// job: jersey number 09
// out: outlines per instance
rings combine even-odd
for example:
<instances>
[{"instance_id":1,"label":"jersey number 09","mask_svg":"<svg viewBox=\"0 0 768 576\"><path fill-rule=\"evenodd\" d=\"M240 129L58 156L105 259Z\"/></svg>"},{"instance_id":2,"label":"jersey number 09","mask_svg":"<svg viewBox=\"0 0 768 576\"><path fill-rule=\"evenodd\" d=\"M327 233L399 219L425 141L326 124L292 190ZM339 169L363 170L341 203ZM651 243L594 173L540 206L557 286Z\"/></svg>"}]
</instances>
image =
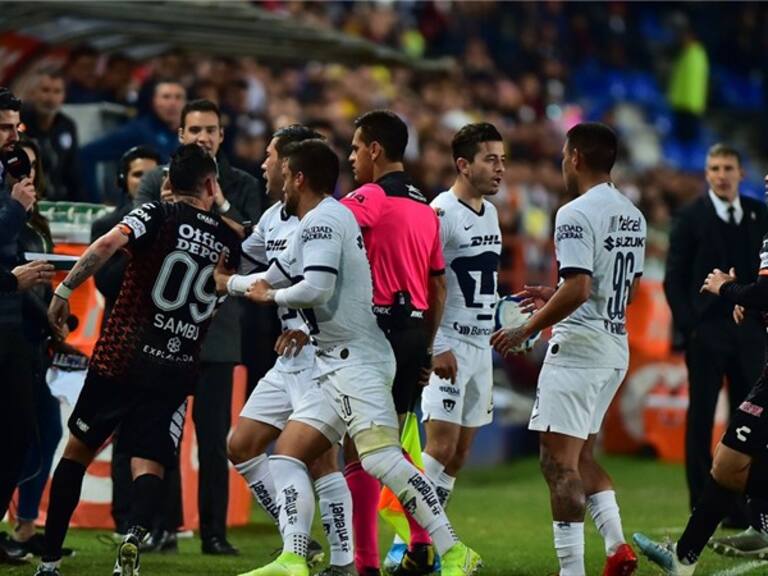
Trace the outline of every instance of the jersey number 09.
<instances>
[{"instance_id":1,"label":"jersey number 09","mask_svg":"<svg viewBox=\"0 0 768 576\"><path fill-rule=\"evenodd\" d=\"M176 251L171 253L165 258L152 291L152 298L155 305L164 312L169 312L177 309L188 303L191 317L195 323L201 323L210 317L214 312L217 298L216 294L206 291L206 285L213 274L214 264L209 265L200 270L196 261L184 251ZM183 270L181 280L178 284L175 296L167 297L166 292L170 278L176 266L181 266ZM194 293L195 301L190 302L190 290Z\"/></svg>"}]
</instances>

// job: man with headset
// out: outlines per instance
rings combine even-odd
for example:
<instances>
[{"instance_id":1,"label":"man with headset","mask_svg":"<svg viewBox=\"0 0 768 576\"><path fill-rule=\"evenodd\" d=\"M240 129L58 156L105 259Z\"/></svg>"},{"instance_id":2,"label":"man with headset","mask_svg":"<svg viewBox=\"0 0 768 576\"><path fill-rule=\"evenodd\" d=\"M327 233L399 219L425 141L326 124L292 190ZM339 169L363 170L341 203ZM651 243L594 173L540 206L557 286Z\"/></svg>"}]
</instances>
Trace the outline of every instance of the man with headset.
<instances>
[{"instance_id":1,"label":"man with headset","mask_svg":"<svg viewBox=\"0 0 768 576\"><path fill-rule=\"evenodd\" d=\"M143 146L138 146L128 149L119 160L117 176L117 184L120 194L121 203L111 212L94 221L91 228L91 242L108 232L129 212L136 206L136 199L141 179L145 174L159 165L161 161L159 154L150 148ZM95 276L96 286L105 298L105 317L102 325L106 324L106 320L119 291L122 280L126 262L125 256L119 252Z\"/></svg>"}]
</instances>

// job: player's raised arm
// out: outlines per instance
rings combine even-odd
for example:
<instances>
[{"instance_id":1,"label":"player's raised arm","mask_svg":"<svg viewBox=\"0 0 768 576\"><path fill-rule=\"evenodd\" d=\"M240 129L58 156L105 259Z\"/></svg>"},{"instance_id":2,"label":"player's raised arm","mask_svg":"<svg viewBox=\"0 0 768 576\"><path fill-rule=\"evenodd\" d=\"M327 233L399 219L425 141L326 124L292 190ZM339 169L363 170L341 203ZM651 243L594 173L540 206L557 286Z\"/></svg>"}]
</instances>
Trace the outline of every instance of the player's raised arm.
<instances>
[{"instance_id":1,"label":"player's raised arm","mask_svg":"<svg viewBox=\"0 0 768 576\"><path fill-rule=\"evenodd\" d=\"M128 244L128 235L121 227L115 227L108 233L96 240L79 259L65 279L57 288L49 306L48 317L51 324L60 336L65 322L69 315L69 308L68 299L73 291L103 266L118 250Z\"/></svg>"}]
</instances>

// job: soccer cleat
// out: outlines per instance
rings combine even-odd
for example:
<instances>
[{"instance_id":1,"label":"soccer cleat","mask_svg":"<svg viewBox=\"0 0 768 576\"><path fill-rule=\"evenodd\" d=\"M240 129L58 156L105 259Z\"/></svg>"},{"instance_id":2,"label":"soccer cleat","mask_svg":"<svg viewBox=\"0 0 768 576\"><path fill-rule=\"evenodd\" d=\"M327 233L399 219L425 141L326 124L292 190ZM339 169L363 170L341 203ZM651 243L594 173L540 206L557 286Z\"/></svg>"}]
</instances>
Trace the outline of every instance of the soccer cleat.
<instances>
[{"instance_id":1,"label":"soccer cleat","mask_svg":"<svg viewBox=\"0 0 768 576\"><path fill-rule=\"evenodd\" d=\"M672 543L659 543L652 540L643 534L636 532L633 536L633 540L642 553L650 560L661 568L664 572L665 576L693 576L696 564L688 565L681 563L677 556L676 545Z\"/></svg>"},{"instance_id":2,"label":"soccer cleat","mask_svg":"<svg viewBox=\"0 0 768 576\"><path fill-rule=\"evenodd\" d=\"M325 554L322 545L318 541L311 539L307 547L307 563L310 568L312 568L322 563L325 558Z\"/></svg>"},{"instance_id":3,"label":"soccer cleat","mask_svg":"<svg viewBox=\"0 0 768 576\"><path fill-rule=\"evenodd\" d=\"M358 576L358 572L356 571L354 563L343 566L331 565L326 568L317 574L316 576Z\"/></svg>"},{"instance_id":4,"label":"soccer cleat","mask_svg":"<svg viewBox=\"0 0 768 576\"><path fill-rule=\"evenodd\" d=\"M117 557L113 571L113 576L140 576L139 544L139 539L133 534L129 534L118 548Z\"/></svg>"},{"instance_id":5,"label":"soccer cleat","mask_svg":"<svg viewBox=\"0 0 768 576\"><path fill-rule=\"evenodd\" d=\"M385 574L391 574L393 570L399 566L408 548L407 544L402 542L396 542L398 543L393 543L385 558L382 566Z\"/></svg>"},{"instance_id":6,"label":"soccer cleat","mask_svg":"<svg viewBox=\"0 0 768 576\"><path fill-rule=\"evenodd\" d=\"M33 576L61 576L61 573L58 567L46 567L41 563L37 568Z\"/></svg>"},{"instance_id":7,"label":"soccer cleat","mask_svg":"<svg viewBox=\"0 0 768 576\"><path fill-rule=\"evenodd\" d=\"M614 553L607 557L603 573L603 576L630 576L635 572L638 562L637 557L631 547L627 544L623 543L616 549Z\"/></svg>"},{"instance_id":8,"label":"soccer cleat","mask_svg":"<svg viewBox=\"0 0 768 576\"><path fill-rule=\"evenodd\" d=\"M145 553L154 553L158 552L162 554L178 553L178 543L176 533L165 530L159 529L154 531L145 539L140 544L140 552Z\"/></svg>"},{"instance_id":9,"label":"soccer cleat","mask_svg":"<svg viewBox=\"0 0 768 576\"><path fill-rule=\"evenodd\" d=\"M381 576L381 572L379 568L373 567L366 567L358 574L361 576Z\"/></svg>"},{"instance_id":10,"label":"soccer cleat","mask_svg":"<svg viewBox=\"0 0 768 576\"><path fill-rule=\"evenodd\" d=\"M482 565L481 556L463 543L459 542L453 545L442 557L441 560L442 564L441 571L441 576L469 576L475 574Z\"/></svg>"},{"instance_id":11,"label":"soccer cleat","mask_svg":"<svg viewBox=\"0 0 768 576\"><path fill-rule=\"evenodd\" d=\"M289 552L283 552L272 562L260 568L238 575L241 576L309 576L309 569L306 559L296 554Z\"/></svg>"},{"instance_id":12,"label":"soccer cleat","mask_svg":"<svg viewBox=\"0 0 768 576\"><path fill-rule=\"evenodd\" d=\"M728 536L710 538L707 545L715 552L722 555L734 557L745 557L754 558L762 560L768 559L768 536L750 526L746 530L734 535Z\"/></svg>"},{"instance_id":13,"label":"soccer cleat","mask_svg":"<svg viewBox=\"0 0 768 576\"><path fill-rule=\"evenodd\" d=\"M434 547L430 544L414 544L411 550L407 550L403 556L399 565L396 566L389 572L390 576L422 576L432 574L435 570L435 552Z\"/></svg>"}]
</instances>

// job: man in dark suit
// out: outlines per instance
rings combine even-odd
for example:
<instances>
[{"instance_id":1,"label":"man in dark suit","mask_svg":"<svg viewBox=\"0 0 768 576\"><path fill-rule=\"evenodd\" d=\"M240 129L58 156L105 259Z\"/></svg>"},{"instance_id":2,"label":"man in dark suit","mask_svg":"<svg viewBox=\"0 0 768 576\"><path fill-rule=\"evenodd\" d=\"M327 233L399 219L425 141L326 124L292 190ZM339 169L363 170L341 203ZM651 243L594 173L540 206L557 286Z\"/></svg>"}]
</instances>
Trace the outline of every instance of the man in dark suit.
<instances>
[{"instance_id":1,"label":"man in dark suit","mask_svg":"<svg viewBox=\"0 0 768 576\"><path fill-rule=\"evenodd\" d=\"M206 554L231 555L239 552L226 541L226 518L228 499L228 466L226 442L231 423L232 379L234 366L241 361L241 309L238 299L229 299L218 309L203 345L201 354L200 377L196 385L193 415L198 443L199 473L199 490L198 497L202 551ZM245 229L248 222L257 223L266 204L266 197L260 184L253 176L230 166L227 160L219 151L223 138L220 112L216 104L207 100L195 100L186 104L182 112L178 138L182 144L196 143L217 160L219 188L215 198L215 209L232 227ZM156 168L144 176L139 187L137 203L161 199L164 176L162 168Z\"/></svg>"},{"instance_id":2,"label":"man in dark suit","mask_svg":"<svg viewBox=\"0 0 768 576\"><path fill-rule=\"evenodd\" d=\"M756 278L759 267L759 254L763 237L768 231L768 212L762 203L739 195L739 183L744 178L737 150L717 143L708 152L706 163L706 178L709 190L680 211L671 231L664 288L673 315L675 347L685 351L689 380L689 401L686 436L686 469L691 508L698 501L704 488L712 463L711 449L714 418L717 400L725 376L728 383L727 389L730 409L737 408L761 373L765 352L764 331L758 316L750 316L739 326L732 319L733 308L711 294L699 292L702 283L712 269L733 270L741 282L751 282ZM734 510L723 524L744 528L748 523L745 510Z\"/></svg>"}]
</instances>

